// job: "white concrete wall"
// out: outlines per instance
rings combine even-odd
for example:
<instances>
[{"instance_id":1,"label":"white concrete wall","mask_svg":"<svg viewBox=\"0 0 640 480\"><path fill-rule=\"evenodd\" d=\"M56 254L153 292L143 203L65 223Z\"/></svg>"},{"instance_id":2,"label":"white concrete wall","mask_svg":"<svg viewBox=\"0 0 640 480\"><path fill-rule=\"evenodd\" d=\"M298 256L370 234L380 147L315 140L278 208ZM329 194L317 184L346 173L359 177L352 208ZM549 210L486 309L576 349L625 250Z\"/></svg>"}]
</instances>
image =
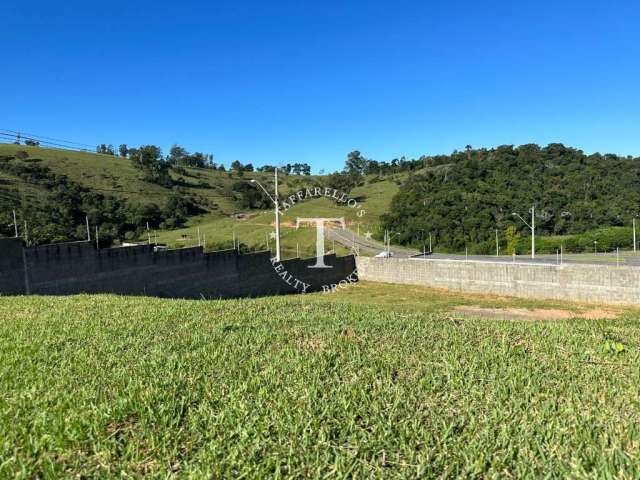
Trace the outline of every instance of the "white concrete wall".
<instances>
[{"instance_id":1,"label":"white concrete wall","mask_svg":"<svg viewBox=\"0 0 640 480\"><path fill-rule=\"evenodd\" d=\"M588 265L566 264L561 266L514 263L471 262L448 260L387 259L381 258L357 257L356 262L360 279L370 281L419 285L437 288L443 288L465 292L492 294L529 298L539 298L609 304L640 304L640 267L620 267L604 265Z\"/></svg>"}]
</instances>

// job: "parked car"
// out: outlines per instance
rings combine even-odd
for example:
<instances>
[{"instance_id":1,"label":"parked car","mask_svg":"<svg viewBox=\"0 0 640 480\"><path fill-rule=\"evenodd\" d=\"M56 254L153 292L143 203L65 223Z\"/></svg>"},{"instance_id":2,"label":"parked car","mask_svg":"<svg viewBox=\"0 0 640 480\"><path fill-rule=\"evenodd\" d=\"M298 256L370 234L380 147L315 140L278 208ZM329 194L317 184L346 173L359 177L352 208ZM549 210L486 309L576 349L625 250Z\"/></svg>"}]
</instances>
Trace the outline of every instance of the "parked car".
<instances>
[{"instance_id":1,"label":"parked car","mask_svg":"<svg viewBox=\"0 0 640 480\"><path fill-rule=\"evenodd\" d=\"M385 250L375 255L376 258L388 258L393 257L393 252Z\"/></svg>"}]
</instances>

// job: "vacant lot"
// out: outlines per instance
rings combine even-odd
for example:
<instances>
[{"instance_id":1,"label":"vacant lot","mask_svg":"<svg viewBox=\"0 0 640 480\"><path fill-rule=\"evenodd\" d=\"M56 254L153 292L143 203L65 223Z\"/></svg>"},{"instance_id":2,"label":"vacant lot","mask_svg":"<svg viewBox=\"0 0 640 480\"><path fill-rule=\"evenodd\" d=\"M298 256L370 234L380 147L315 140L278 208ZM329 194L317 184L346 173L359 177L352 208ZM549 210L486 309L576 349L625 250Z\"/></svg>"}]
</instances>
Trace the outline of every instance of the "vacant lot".
<instances>
[{"instance_id":1,"label":"vacant lot","mask_svg":"<svg viewBox=\"0 0 640 480\"><path fill-rule=\"evenodd\" d=\"M479 308L560 308L581 314L578 306L449 295L417 288L362 284L340 295L316 295L233 301L190 301L100 296L0 298L0 477L265 477L501 477L638 477L640 448L639 362L640 332L637 311L616 310L617 319L565 319L544 321L480 318L450 312L463 305Z\"/></svg>"}]
</instances>

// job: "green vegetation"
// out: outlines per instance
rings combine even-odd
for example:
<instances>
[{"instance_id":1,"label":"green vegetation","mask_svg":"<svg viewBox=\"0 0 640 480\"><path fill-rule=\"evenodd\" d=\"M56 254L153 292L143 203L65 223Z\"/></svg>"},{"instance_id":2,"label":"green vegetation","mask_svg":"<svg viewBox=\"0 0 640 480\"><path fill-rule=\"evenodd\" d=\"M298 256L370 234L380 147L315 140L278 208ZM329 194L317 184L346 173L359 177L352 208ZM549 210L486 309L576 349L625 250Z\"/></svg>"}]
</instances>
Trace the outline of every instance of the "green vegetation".
<instances>
[{"instance_id":1,"label":"green vegetation","mask_svg":"<svg viewBox=\"0 0 640 480\"><path fill-rule=\"evenodd\" d=\"M120 477L149 478L288 478L311 477L364 478L468 477L499 478L635 478L639 477L640 409L637 400L639 353L638 312L628 311L618 320L517 321L466 319L448 312L452 306L463 304L520 305L518 301L445 295L415 287L361 284L340 294L220 301L188 301L106 296L0 298L0 387L0 478Z\"/></svg>"},{"instance_id":2,"label":"green vegetation","mask_svg":"<svg viewBox=\"0 0 640 480\"><path fill-rule=\"evenodd\" d=\"M258 178L267 188L271 187L272 173L251 172L251 177L243 179L239 172L225 172L223 167L210 164L211 168L196 167L205 161L210 162L210 157L199 153L191 154L175 146L167 160L163 160L158 147L148 146L132 149L122 145L121 151L131 158L114 156L109 146L99 147L101 154L54 149L23 145L3 144L0 148L0 234L13 236L12 210L16 210L22 236L24 221L29 224L29 243L42 243L86 239L85 216L89 217L91 226L100 225L102 244L107 245L114 240L131 240L141 238L148 222L151 229L170 232L192 219L194 224L207 220L225 224L236 219L230 215L249 209L270 207L269 203L258 189L248 183L249 178ZM285 194L299 184L296 175L282 174L282 192ZM231 242L232 235L211 237L212 244ZM293 172L301 173L308 170L306 164L296 164L288 167ZM318 183L317 177L306 176L305 184ZM258 248L257 241L248 248ZM244 165L241 172L249 171Z\"/></svg>"},{"instance_id":3,"label":"green vegetation","mask_svg":"<svg viewBox=\"0 0 640 480\"><path fill-rule=\"evenodd\" d=\"M294 206L283 215L281 221L281 231L283 255L287 258L294 257L299 250L301 256L310 256L315 254L315 226L305 225L296 230L296 217L345 217L348 228L363 233L367 231L378 232L380 225L380 216L388 210L391 199L399 187L391 177L387 180L365 183L351 191L350 196L358 201L366 211L366 215L358 217L353 209L338 205L324 198L307 200ZM159 241L175 247L197 245L197 230L200 230L201 239L206 237L207 248L217 248L222 245L231 246L234 237L252 250L267 250L267 238L274 229L274 212L270 209L250 213L239 218L208 215L192 218L185 228L158 232ZM289 191L305 187L304 181L299 182L290 177L287 187ZM338 254L348 253L349 250L336 245L335 249ZM334 250L334 244L326 238L326 251ZM272 250L276 247L272 238L268 244Z\"/></svg>"},{"instance_id":4,"label":"green vegetation","mask_svg":"<svg viewBox=\"0 0 640 480\"><path fill-rule=\"evenodd\" d=\"M26 185L30 188L9 191L0 197L0 232L9 236L14 234L13 210L19 211L19 233L32 244L86 239L86 221L100 226L99 236L103 246L109 246L114 239L123 238L131 239L137 237L146 225L156 228L163 226L181 226L187 218L202 211L189 196L171 195L163 209L154 204L138 205L126 200L96 192L71 180L66 176L53 173L49 167L41 165L41 160L28 158L25 152L18 152L17 157L0 156L0 171L5 179L4 184L8 186L14 184ZM25 192L32 193L26 197Z\"/></svg>"},{"instance_id":5,"label":"green vegetation","mask_svg":"<svg viewBox=\"0 0 640 480\"><path fill-rule=\"evenodd\" d=\"M536 145L504 146L493 149L468 150L447 156L430 157L424 160L426 171L410 176L393 200L389 214L384 217L384 227L403 234L398 238L401 243L418 245L421 231L431 231L440 250L462 251L469 246L478 253L490 253L495 250L495 230L499 230L503 249L511 241L506 232L513 225L522 237L528 236L528 227L511 212L517 212L529 222L529 209L536 204L536 226L539 235L574 235L604 227L630 226L632 217L638 214L640 206L640 159L613 155L586 155L581 151L558 144L552 144L543 148ZM580 238L567 238L567 250L575 243L575 252L587 249ZM628 246L632 240L629 235L625 240L611 242L610 248ZM553 249L558 248L556 239L549 239Z\"/></svg>"},{"instance_id":6,"label":"green vegetation","mask_svg":"<svg viewBox=\"0 0 640 480\"><path fill-rule=\"evenodd\" d=\"M554 253L562 246L567 253L632 249L631 220L640 206L640 164L637 159L612 155L585 155L581 151L554 144L541 148L535 145L475 150L471 148L445 156L393 159L390 163L367 159L358 151L349 152L343 172L319 176L309 175L309 164L287 164L281 176L281 196L312 186L330 186L345 192L362 203L367 212L363 218L357 218L349 210L325 200L311 200L290 210L283 226L283 246L288 256L313 254L313 232L295 229L295 217L314 216L346 217L348 229L371 232L381 240L385 229L400 233L393 241L420 249L431 232L435 251L468 251L474 254L494 254L497 229L501 252L524 254L530 252L529 229L512 212L517 212L528 220L528 209L535 203L538 253ZM248 181L255 177L269 190L273 190L273 166L257 167L234 160L229 172L208 154L192 153L175 144L165 158L154 145L131 149L122 144L118 150L127 157L116 156L110 145L99 146L100 154L6 144L0 146L0 156L12 159L11 164L29 168L49 169L49 173L106 204L104 211L86 201L73 200L75 212L70 227L49 226L71 216L66 213L55 217L41 212L58 201L53 198L50 186L6 168L0 170L0 234L11 235L11 210L16 208L21 226L26 219L34 228L33 242L82 239L84 214L104 230L103 241L145 239L147 221L159 240L173 246L195 245L199 227L210 248L231 245L235 236L250 250L267 248L267 237L273 230L270 199ZM124 205L125 214L118 216L108 210L114 205ZM338 253L349 251L336 246Z\"/></svg>"}]
</instances>

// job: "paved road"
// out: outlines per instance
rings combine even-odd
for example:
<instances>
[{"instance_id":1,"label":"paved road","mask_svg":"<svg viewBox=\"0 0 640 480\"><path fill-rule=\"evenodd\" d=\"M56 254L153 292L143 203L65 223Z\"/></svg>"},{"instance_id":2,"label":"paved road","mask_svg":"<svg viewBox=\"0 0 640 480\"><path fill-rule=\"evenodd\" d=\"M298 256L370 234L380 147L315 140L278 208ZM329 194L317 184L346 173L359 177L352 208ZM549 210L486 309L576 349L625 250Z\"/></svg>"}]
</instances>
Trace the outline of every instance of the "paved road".
<instances>
[{"instance_id":1,"label":"paved road","mask_svg":"<svg viewBox=\"0 0 640 480\"><path fill-rule=\"evenodd\" d=\"M435 253L430 255L422 256L422 252L408 248L395 245L391 245L391 250L394 258L414 258L418 260L446 260L513 263L544 264L554 265L562 263L597 264L603 265L640 266L640 253L636 254L632 252L620 252L619 257L615 252L580 254L566 254L562 256L542 254L533 259L527 255L511 256L467 255L447 254ZM355 246L359 254L372 256L384 251L385 247L382 242L359 235L349 230L333 229L328 229L328 238L345 247L351 249Z\"/></svg>"},{"instance_id":2,"label":"paved road","mask_svg":"<svg viewBox=\"0 0 640 480\"><path fill-rule=\"evenodd\" d=\"M640 266L640 256L632 253L634 252L623 252L618 255L615 253L583 254L568 254L561 257L558 255L537 255L535 259L525 255L515 256L494 256L441 254L435 253L424 257L420 256L415 258L421 260L447 260L464 261L512 263L541 264L555 265L562 264L590 264L616 266Z\"/></svg>"},{"instance_id":3,"label":"paved road","mask_svg":"<svg viewBox=\"0 0 640 480\"><path fill-rule=\"evenodd\" d=\"M327 234L328 238L345 247L351 249L355 248L359 255L375 255L385 250L384 244L376 240L365 237L349 230L345 230L337 229L327 229ZM394 257L403 258L407 258L411 256L417 255L421 252L412 249L395 245L391 245L390 249Z\"/></svg>"}]
</instances>

